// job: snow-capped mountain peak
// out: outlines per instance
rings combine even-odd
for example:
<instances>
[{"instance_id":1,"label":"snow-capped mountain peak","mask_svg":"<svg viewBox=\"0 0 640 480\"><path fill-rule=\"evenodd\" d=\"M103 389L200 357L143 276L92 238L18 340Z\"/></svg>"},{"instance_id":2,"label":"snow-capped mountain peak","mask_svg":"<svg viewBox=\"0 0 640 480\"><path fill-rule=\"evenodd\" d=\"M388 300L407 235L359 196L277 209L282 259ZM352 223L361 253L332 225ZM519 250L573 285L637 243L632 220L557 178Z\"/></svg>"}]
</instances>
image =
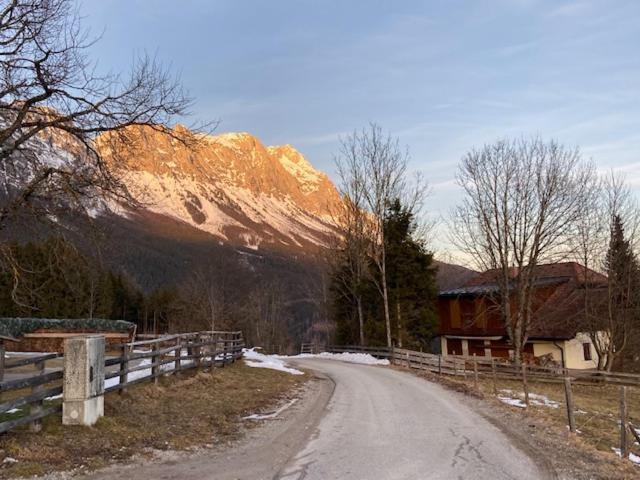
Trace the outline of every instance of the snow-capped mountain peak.
<instances>
[{"instance_id":1,"label":"snow-capped mountain peak","mask_svg":"<svg viewBox=\"0 0 640 480\"><path fill-rule=\"evenodd\" d=\"M257 138L246 132L230 133L206 137L194 147L190 148L170 137L145 128L130 131L135 140L131 149L120 153L112 163L132 194L151 211L180 220L216 236L223 242L254 249L263 248L275 248L283 250L302 250L326 244L333 233L331 218L339 202L339 196L334 186L326 175L318 171L291 145L267 147ZM107 157L116 157L105 147L104 152Z\"/></svg>"}]
</instances>

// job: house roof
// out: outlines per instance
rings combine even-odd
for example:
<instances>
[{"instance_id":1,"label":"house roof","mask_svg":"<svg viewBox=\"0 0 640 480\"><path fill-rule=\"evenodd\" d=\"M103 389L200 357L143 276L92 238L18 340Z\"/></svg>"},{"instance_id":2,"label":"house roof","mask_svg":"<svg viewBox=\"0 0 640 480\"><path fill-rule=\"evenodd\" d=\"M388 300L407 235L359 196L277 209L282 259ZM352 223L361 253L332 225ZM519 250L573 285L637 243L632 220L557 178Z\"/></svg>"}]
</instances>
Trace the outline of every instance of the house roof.
<instances>
[{"instance_id":1,"label":"house roof","mask_svg":"<svg viewBox=\"0 0 640 480\"><path fill-rule=\"evenodd\" d=\"M127 321L119 320L97 319L50 319L28 318L0 318L0 336L6 339L18 339L27 333L42 329L78 331L111 331L126 332L131 331L135 328L135 324Z\"/></svg>"},{"instance_id":2,"label":"house roof","mask_svg":"<svg viewBox=\"0 0 640 480\"><path fill-rule=\"evenodd\" d=\"M573 338L579 330L580 320L583 310L586 286L603 286L607 280L606 276L585 267L575 262L560 263L535 266L534 277L534 287L556 286L551 294L533 306L533 316L529 330L529 337L533 339L562 339ZM464 286L457 289L440 292L439 297L446 298L464 296L480 296L489 295L498 291L497 277L502 273L498 270L489 270L472 279ZM511 278L515 278L516 270L511 271Z\"/></svg>"},{"instance_id":3,"label":"house roof","mask_svg":"<svg viewBox=\"0 0 640 480\"><path fill-rule=\"evenodd\" d=\"M543 264L535 267L534 272L536 279L565 278L573 279L581 283L598 283L607 281L605 276L576 262L563 262L561 263ZM475 286L496 283L503 273L500 269L492 269L484 272L470 280L465 286ZM518 269L514 267L510 269L510 278L515 279Z\"/></svg>"},{"instance_id":4,"label":"house roof","mask_svg":"<svg viewBox=\"0 0 640 480\"><path fill-rule=\"evenodd\" d=\"M485 283L477 285L470 285L450 290L441 291L438 296L448 297L468 295L483 295L499 292L499 286L495 281L490 283ZM563 283L569 281L570 277L549 277L545 278L538 278L534 280L534 286L538 287ZM509 288L513 288L513 283Z\"/></svg>"}]
</instances>

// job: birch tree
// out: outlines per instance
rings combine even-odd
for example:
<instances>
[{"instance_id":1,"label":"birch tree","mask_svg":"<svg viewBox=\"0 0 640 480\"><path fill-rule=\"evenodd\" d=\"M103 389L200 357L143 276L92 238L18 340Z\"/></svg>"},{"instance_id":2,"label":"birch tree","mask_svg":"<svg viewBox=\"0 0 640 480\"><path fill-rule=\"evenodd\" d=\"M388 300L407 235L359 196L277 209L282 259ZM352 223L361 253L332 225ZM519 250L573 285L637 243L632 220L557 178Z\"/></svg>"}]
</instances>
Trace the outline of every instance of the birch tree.
<instances>
[{"instance_id":1,"label":"birch tree","mask_svg":"<svg viewBox=\"0 0 640 480\"><path fill-rule=\"evenodd\" d=\"M403 204L412 211L420 205L427 188L421 178L417 176L415 182L410 182L407 174L409 158L407 151L401 148L398 140L383 132L380 126L372 124L367 128L356 131L342 140L341 158L339 166L342 188L353 193L358 192L358 203L364 207L367 216L360 220L366 229L368 238L369 256L378 273L373 279L382 298L387 347L393 345L389 303L389 291L387 283L387 260L385 240L385 218L391 203L396 199L401 199Z\"/></svg>"},{"instance_id":2,"label":"birch tree","mask_svg":"<svg viewBox=\"0 0 640 480\"><path fill-rule=\"evenodd\" d=\"M330 260L333 265L333 276L341 292L355 301L360 345L365 345L363 305L363 290L364 282L368 279L369 251L371 220L367 218L367 214L365 202L365 174L357 143L347 138L342 141L339 155L335 159L336 167L339 179L338 189L342 200L333 222L338 225L340 236L337 240L337 245L331 250L339 254Z\"/></svg>"}]
</instances>

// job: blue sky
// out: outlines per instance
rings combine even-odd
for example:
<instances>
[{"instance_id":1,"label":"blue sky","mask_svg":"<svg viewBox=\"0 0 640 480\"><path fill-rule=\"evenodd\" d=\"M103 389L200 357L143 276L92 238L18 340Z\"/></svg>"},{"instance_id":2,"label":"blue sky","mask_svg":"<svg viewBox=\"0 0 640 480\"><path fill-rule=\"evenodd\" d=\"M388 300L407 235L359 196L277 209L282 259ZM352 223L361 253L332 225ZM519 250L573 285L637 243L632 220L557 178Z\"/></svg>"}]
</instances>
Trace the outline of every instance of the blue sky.
<instances>
[{"instance_id":1,"label":"blue sky","mask_svg":"<svg viewBox=\"0 0 640 480\"><path fill-rule=\"evenodd\" d=\"M145 0L84 1L79 8L92 32L104 34L94 49L101 69L117 70L127 68L135 52L150 52L180 72L185 85L195 98L194 119L220 119L219 131L249 131L268 144L292 143L317 167L331 174L339 137L374 120L408 146L414 168L424 171L432 186L431 213L445 213L460 197L453 181L458 160L469 149L506 136L537 135L580 147L585 157L593 159L601 170L625 170L629 181L640 189L640 0L600 0L387 1L377 0Z\"/></svg>"}]
</instances>

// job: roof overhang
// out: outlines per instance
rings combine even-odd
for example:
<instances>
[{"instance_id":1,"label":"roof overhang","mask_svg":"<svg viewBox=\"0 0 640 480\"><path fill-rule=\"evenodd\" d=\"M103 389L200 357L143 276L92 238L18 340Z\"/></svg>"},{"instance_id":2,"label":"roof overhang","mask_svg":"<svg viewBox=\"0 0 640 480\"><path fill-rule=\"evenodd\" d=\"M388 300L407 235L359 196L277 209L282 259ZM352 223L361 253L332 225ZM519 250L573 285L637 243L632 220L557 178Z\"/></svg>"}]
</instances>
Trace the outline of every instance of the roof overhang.
<instances>
[{"instance_id":1,"label":"roof overhang","mask_svg":"<svg viewBox=\"0 0 640 480\"><path fill-rule=\"evenodd\" d=\"M489 336L470 336L450 335L444 334L442 336L448 339L472 340L499 340L504 338L504 336L497 335Z\"/></svg>"}]
</instances>

